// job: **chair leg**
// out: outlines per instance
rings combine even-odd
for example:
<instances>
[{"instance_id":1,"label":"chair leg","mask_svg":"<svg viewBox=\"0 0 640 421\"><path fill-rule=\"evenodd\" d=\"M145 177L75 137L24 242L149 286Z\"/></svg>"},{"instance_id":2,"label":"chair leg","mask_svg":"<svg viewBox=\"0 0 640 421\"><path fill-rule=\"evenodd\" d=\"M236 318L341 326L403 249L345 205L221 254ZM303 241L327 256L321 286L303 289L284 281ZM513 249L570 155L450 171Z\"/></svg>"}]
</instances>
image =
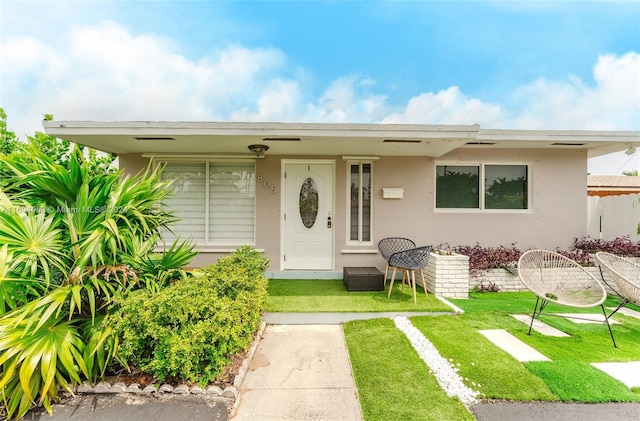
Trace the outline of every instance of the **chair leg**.
<instances>
[{"instance_id":1,"label":"chair leg","mask_svg":"<svg viewBox=\"0 0 640 421\"><path fill-rule=\"evenodd\" d=\"M533 313L531 317L531 320L528 332L527 334L530 335L531 333L533 322L535 318L536 312L538 308L539 299L541 298L537 297L536 300Z\"/></svg>"},{"instance_id":2,"label":"chair leg","mask_svg":"<svg viewBox=\"0 0 640 421\"><path fill-rule=\"evenodd\" d=\"M384 280L384 284L383 284L386 288L386 284L389 272L389 264L387 263L385 271Z\"/></svg>"},{"instance_id":3,"label":"chair leg","mask_svg":"<svg viewBox=\"0 0 640 421\"><path fill-rule=\"evenodd\" d=\"M609 318L607 317L605 309L603 304L600 304L601 308L609 331L614 347L614 348L618 348L617 347L612 331L609 321Z\"/></svg>"},{"instance_id":4,"label":"chair leg","mask_svg":"<svg viewBox=\"0 0 640 421\"><path fill-rule=\"evenodd\" d=\"M606 316L607 319L611 317L619 310L626 305L629 301L628 299L622 298L623 301L621 303L618 307L609 314L609 316Z\"/></svg>"},{"instance_id":5,"label":"chair leg","mask_svg":"<svg viewBox=\"0 0 640 421\"><path fill-rule=\"evenodd\" d=\"M404 286L406 277L408 278L408 271L405 269L403 269L402 276L402 284L401 288L402 292L404 290ZM406 281L410 283L410 279L409 279Z\"/></svg>"},{"instance_id":6,"label":"chair leg","mask_svg":"<svg viewBox=\"0 0 640 421\"><path fill-rule=\"evenodd\" d=\"M420 273L423 287L425 293L425 296L429 297L428 296L428 294L425 280L424 278L424 274L422 269L420 269Z\"/></svg>"},{"instance_id":7,"label":"chair leg","mask_svg":"<svg viewBox=\"0 0 640 421\"><path fill-rule=\"evenodd\" d=\"M388 293L388 298L390 297L392 290L396 274L396 272L397 268L395 266L393 269L392 277L391 275L390 285Z\"/></svg>"},{"instance_id":8,"label":"chair leg","mask_svg":"<svg viewBox=\"0 0 640 421\"><path fill-rule=\"evenodd\" d=\"M416 290L415 271L416 270L411 270L411 281L413 292L413 296L414 304L417 304Z\"/></svg>"}]
</instances>

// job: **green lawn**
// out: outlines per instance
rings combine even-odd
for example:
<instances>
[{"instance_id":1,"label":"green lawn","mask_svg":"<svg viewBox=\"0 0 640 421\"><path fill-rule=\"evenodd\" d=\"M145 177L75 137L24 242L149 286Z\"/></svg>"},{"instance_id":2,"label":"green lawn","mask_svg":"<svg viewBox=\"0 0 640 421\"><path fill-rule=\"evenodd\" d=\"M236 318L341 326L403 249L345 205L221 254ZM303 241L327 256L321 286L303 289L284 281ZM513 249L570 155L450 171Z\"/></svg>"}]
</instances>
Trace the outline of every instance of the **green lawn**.
<instances>
[{"instance_id":1,"label":"green lawn","mask_svg":"<svg viewBox=\"0 0 640 421\"><path fill-rule=\"evenodd\" d=\"M506 399L522 401L545 400L554 400L558 399L541 379L532 374L525 366L494 345L476 330L469 325L462 317L412 317L411 321L436 347L442 356L454 362L459 369L459 375L464 379L468 379L467 386L481 393L483 398Z\"/></svg>"},{"instance_id":2,"label":"green lawn","mask_svg":"<svg viewBox=\"0 0 640 421\"><path fill-rule=\"evenodd\" d=\"M579 309L550 304L545 309L540 319L545 323L571 335L567 338L546 337L534 331L528 336L528 325L514 319L511 314L531 314L535 301L535 295L528 293L509 293L501 292L477 294L467 300L449 300L466 312L460 318L475 329L506 329L515 336L541 352L552 360L574 360L587 363L613 361L640 361L640 320L617 313L613 318L623 323L611 325L618 348L613 347L606 325L598 323L579 324L566 318L544 315L554 313L592 313L601 314L601 308ZM605 307L616 307L618 302L610 297L605 303Z\"/></svg>"},{"instance_id":3,"label":"green lawn","mask_svg":"<svg viewBox=\"0 0 640 421\"><path fill-rule=\"evenodd\" d=\"M425 312L452 312L452 308L438 299L431 293L427 298L420 287L417 292L417 304L413 303L412 289L406 286L402 290L400 281L395 283L391 296L387 299L388 285L386 291L356 292L347 292L341 280L296 280L270 279L267 289L268 295L266 306L266 312L404 312L408 311Z\"/></svg>"},{"instance_id":4,"label":"green lawn","mask_svg":"<svg viewBox=\"0 0 640 421\"><path fill-rule=\"evenodd\" d=\"M474 420L475 418L458 399L447 396L427 367L414 350L405 335L397 329L390 318L344 323L344 330L364 419L368 421L415 420L435 421L448 420Z\"/></svg>"},{"instance_id":5,"label":"green lawn","mask_svg":"<svg viewBox=\"0 0 640 421\"><path fill-rule=\"evenodd\" d=\"M530 314L535 301L533 293L477 293L469 300L451 300L466 313L458 316L418 316L410 318L411 322L434 344L442 356L452 363L467 386L480 393L480 398L515 401L554 401L591 403L610 402L640 402L640 388L631 389L589 364L593 362L611 362L640 361L640 320L619 313L613 317L623 323L611 325L619 348L613 348L606 324L578 324L563 318L548 316L541 318L544 322L570 334L569 338L548 337L535 332L527 336L528 326L514 318L509 314ZM347 322L344 326L347 345L354 370L354 376L366 420L401 419L469 419L457 400L445 396L423 361L390 319ZM549 357L549 362L521 363L494 345L478 332L479 329L504 329ZM544 312L577 312L566 307L548 305ZM605 305L615 306L617 301L611 297ZM599 308L595 308L578 312L599 312Z\"/></svg>"},{"instance_id":6,"label":"green lawn","mask_svg":"<svg viewBox=\"0 0 640 421\"><path fill-rule=\"evenodd\" d=\"M600 370L586 363L573 361L564 361L560 360L549 362L532 362L525 365L534 374L545 381L553 392L563 401L570 402L598 403L603 402L640 402L640 393L635 393L623 384Z\"/></svg>"}]
</instances>

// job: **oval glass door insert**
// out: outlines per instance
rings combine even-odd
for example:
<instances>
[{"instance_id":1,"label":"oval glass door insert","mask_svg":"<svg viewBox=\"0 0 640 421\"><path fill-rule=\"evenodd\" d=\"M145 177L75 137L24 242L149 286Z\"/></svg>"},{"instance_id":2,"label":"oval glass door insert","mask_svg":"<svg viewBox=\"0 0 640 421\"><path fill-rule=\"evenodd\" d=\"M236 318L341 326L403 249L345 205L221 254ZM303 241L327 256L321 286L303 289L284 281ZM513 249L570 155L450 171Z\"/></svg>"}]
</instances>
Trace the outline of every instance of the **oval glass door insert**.
<instances>
[{"instance_id":1,"label":"oval glass door insert","mask_svg":"<svg viewBox=\"0 0 640 421\"><path fill-rule=\"evenodd\" d=\"M299 195L299 210L301 221L306 228L312 228L317 219L318 213L318 206L319 198L317 184L312 178L308 177L302 183Z\"/></svg>"}]
</instances>

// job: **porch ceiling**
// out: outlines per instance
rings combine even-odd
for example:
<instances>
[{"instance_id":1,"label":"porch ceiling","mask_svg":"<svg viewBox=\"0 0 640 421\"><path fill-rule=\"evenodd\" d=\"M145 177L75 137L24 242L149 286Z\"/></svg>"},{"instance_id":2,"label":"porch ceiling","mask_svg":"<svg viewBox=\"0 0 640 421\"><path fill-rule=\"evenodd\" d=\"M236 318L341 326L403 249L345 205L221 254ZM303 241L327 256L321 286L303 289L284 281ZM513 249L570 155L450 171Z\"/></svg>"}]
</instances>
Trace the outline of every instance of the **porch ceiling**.
<instances>
[{"instance_id":1,"label":"porch ceiling","mask_svg":"<svg viewBox=\"0 0 640 421\"><path fill-rule=\"evenodd\" d=\"M458 148L572 148L587 149L590 157L627 149L630 145L640 147L640 131L616 132L495 130L481 130L478 125L447 125L286 123L202 122L151 122L145 121L119 122L69 121L44 121L43 126L47 134L114 154L142 153L161 154L218 154L251 155L247 147L252 144L266 144L269 148L268 155L300 155L421 156L438 157Z\"/></svg>"}]
</instances>

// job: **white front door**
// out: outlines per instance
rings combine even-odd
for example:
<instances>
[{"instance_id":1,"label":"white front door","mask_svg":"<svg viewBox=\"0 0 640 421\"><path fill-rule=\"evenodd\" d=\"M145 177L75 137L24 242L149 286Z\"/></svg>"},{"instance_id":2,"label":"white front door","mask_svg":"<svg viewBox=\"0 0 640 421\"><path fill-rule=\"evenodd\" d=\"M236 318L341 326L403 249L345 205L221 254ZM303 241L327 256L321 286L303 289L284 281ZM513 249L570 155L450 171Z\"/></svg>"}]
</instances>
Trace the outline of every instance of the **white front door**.
<instances>
[{"instance_id":1,"label":"white front door","mask_svg":"<svg viewBox=\"0 0 640 421\"><path fill-rule=\"evenodd\" d=\"M333 270L333 181L334 165L330 163L311 163L286 163L284 178L285 191L284 220L284 253L283 257L284 269L315 270Z\"/></svg>"}]
</instances>

